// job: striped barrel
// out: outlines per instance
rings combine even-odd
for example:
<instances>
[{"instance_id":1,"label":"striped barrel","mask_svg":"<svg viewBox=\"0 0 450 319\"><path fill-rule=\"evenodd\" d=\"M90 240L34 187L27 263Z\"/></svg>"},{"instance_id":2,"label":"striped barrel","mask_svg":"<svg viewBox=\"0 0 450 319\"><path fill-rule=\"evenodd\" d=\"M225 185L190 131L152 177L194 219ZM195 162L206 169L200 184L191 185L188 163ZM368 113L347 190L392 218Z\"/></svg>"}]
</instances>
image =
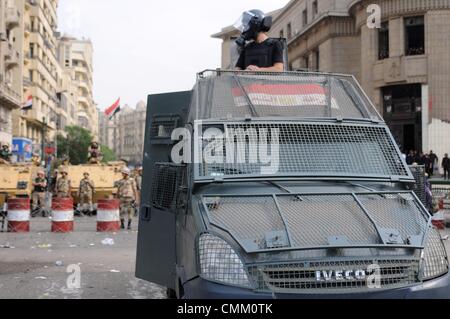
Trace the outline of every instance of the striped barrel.
<instances>
[{"instance_id":1,"label":"striped barrel","mask_svg":"<svg viewBox=\"0 0 450 319\"><path fill-rule=\"evenodd\" d=\"M433 216L432 221L433 226L439 230L444 230L446 227L445 216L443 211L440 211Z\"/></svg>"},{"instance_id":2,"label":"striped barrel","mask_svg":"<svg viewBox=\"0 0 450 319\"><path fill-rule=\"evenodd\" d=\"M97 206L97 232L118 232L120 229L120 201L116 199L99 199Z\"/></svg>"},{"instance_id":3,"label":"striped barrel","mask_svg":"<svg viewBox=\"0 0 450 319\"><path fill-rule=\"evenodd\" d=\"M52 232L57 233L68 233L74 231L74 221L73 200L70 198L54 198L52 202Z\"/></svg>"},{"instance_id":4,"label":"striped barrel","mask_svg":"<svg viewBox=\"0 0 450 319\"><path fill-rule=\"evenodd\" d=\"M7 208L8 230L9 232L20 233L26 233L30 231L30 198L16 198L14 199L9 199L7 203Z\"/></svg>"}]
</instances>

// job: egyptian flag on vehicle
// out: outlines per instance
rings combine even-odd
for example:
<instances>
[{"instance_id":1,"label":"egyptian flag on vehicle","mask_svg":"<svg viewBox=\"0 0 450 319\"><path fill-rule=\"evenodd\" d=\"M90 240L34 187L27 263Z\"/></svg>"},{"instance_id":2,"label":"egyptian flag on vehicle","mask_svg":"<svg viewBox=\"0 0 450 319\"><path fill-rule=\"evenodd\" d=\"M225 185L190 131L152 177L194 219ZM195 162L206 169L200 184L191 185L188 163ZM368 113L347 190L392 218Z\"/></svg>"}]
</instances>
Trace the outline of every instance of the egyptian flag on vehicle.
<instances>
[{"instance_id":1,"label":"egyptian flag on vehicle","mask_svg":"<svg viewBox=\"0 0 450 319\"><path fill-rule=\"evenodd\" d=\"M105 114L109 119L110 120L112 120L117 113L120 112L121 108L120 107L120 98L118 98L118 99L113 105L106 109Z\"/></svg>"},{"instance_id":2,"label":"egyptian flag on vehicle","mask_svg":"<svg viewBox=\"0 0 450 319\"><path fill-rule=\"evenodd\" d=\"M242 89L237 87L232 89L232 93L234 97L236 106L245 106L248 104L247 97L256 106L276 106L280 107L301 106L320 106L327 105L327 89L321 85L313 83L307 84L301 83L303 84L253 84L243 87L245 95ZM332 98L331 101L331 107L335 109L339 109L336 99Z\"/></svg>"},{"instance_id":3,"label":"egyptian flag on vehicle","mask_svg":"<svg viewBox=\"0 0 450 319\"><path fill-rule=\"evenodd\" d=\"M29 95L26 101L23 105L21 109L22 110L24 111L32 109L33 103L33 98L31 94L30 97Z\"/></svg>"}]
</instances>

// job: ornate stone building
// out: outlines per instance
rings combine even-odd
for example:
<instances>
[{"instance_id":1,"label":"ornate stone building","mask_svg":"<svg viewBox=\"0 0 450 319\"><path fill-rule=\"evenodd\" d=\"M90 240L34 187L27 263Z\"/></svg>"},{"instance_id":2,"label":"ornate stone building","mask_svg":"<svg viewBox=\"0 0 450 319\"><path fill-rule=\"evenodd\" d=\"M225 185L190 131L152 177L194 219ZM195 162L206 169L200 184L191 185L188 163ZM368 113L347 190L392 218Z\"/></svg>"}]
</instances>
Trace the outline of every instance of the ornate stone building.
<instances>
[{"instance_id":1,"label":"ornate stone building","mask_svg":"<svg viewBox=\"0 0 450 319\"><path fill-rule=\"evenodd\" d=\"M359 81L389 125L399 145L406 151L414 149L426 151L433 150L441 157L450 150L450 0L292 0L283 8L273 13L274 23L270 36L283 37L287 39L289 48L289 65L291 69L304 69L353 74ZM232 66L230 55L232 44L238 33L231 27L226 27L219 33L212 36L223 40L223 50L222 67L227 68ZM381 24L379 28L371 28L367 22L373 12L367 11L372 4L378 5L381 10Z\"/></svg>"}]
</instances>

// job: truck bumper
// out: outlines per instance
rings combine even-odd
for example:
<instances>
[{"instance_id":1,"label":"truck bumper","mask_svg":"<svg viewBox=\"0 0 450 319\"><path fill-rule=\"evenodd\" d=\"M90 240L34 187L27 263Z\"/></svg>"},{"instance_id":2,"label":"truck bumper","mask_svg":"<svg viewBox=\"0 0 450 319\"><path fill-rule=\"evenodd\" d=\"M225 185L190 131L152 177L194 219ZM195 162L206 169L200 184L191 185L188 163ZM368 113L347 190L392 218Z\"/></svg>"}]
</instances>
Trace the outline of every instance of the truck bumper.
<instances>
[{"instance_id":1,"label":"truck bumper","mask_svg":"<svg viewBox=\"0 0 450 319\"><path fill-rule=\"evenodd\" d=\"M261 300L268 299L303 299L450 299L450 274L434 280L428 281L422 284L411 287L387 290L371 291L360 293L332 294L277 294L274 296L268 293L257 293L251 290L223 285L207 281L201 278L197 278L189 282L184 285L185 299L257 299Z\"/></svg>"}]
</instances>

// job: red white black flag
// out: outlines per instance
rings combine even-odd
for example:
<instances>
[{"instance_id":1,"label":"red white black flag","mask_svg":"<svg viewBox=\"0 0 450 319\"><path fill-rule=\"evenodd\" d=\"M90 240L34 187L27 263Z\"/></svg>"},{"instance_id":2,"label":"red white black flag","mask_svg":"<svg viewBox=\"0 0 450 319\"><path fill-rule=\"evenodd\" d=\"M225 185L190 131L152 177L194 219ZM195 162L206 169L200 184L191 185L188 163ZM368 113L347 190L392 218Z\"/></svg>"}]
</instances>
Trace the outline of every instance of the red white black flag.
<instances>
[{"instance_id":1,"label":"red white black flag","mask_svg":"<svg viewBox=\"0 0 450 319\"><path fill-rule=\"evenodd\" d=\"M109 120L113 119L115 115L119 112L120 112L120 97L113 105L106 109L105 114L109 119Z\"/></svg>"},{"instance_id":2,"label":"red white black flag","mask_svg":"<svg viewBox=\"0 0 450 319\"><path fill-rule=\"evenodd\" d=\"M31 94L30 97L29 95L26 101L23 105L21 109L22 110L28 110L32 109L33 103L33 98Z\"/></svg>"}]
</instances>

